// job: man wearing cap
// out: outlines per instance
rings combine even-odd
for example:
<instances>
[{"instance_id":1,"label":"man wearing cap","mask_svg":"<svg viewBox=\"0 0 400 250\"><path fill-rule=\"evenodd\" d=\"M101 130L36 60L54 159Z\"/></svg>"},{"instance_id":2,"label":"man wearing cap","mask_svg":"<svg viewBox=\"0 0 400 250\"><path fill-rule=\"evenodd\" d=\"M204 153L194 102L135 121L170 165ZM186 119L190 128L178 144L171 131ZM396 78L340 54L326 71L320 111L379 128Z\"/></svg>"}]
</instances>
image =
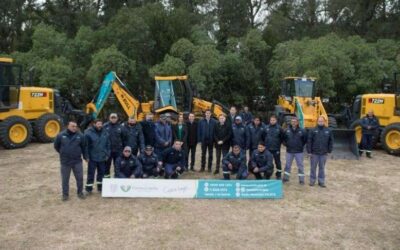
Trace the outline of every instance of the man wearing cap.
<instances>
[{"instance_id":1,"label":"man wearing cap","mask_svg":"<svg viewBox=\"0 0 400 250\"><path fill-rule=\"evenodd\" d=\"M308 135L307 150L310 157L311 168L310 169L310 186L314 186L317 178L316 172L318 166L318 185L324 188L326 187L325 180L325 166L327 159L327 155L332 152L333 146L333 134L331 130L325 126L325 117L319 116L317 123L317 127L311 130Z\"/></svg>"},{"instance_id":2,"label":"man wearing cap","mask_svg":"<svg viewBox=\"0 0 400 250\"><path fill-rule=\"evenodd\" d=\"M124 139L124 145L127 146L131 147L132 153L135 156L137 156L139 148L141 152L144 150L144 138L141 125L137 123L136 119L132 117L130 117L127 123L121 124L124 129L125 136Z\"/></svg>"},{"instance_id":3,"label":"man wearing cap","mask_svg":"<svg viewBox=\"0 0 400 250\"><path fill-rule=\"evenodd\" d=\"M219 174L221 159L221 155L222 153L222 158L226 156L226 155L229 151L231 138L232 136L232 127L227 124L226 121L226 117L224 114L220 114L219 117L218 122L215 127L214 130L214 140L216 151L216 168L214 174Z\"/></svg>"},{"instance_id":4,"label":"man wearing cap","mask_svg":"<svg viewBox=\"0 0 400 250\"><path fill-rule=\"evenodd\" d=\"M162 156L161 155L165 149L169 148L172 144L173 137L172 134L172 130L170 125L167 120L168 120L167 115L165 114L161 114L160 119L155 125L155 135L156 137L155 152L158 156Z\"/></svg>"},{"instance_id":5,"label":"man wearing cap","mask_svg":"<svg viewBox=\"0 0 400 250\"><path fill-rule=\"evenodd\" d=\"M158 156L153 152L153 148L151 145L147 145L144 152L139 155L138 159L141 163L142 164L143 178L156 177L161 176L162 174L162 161L159 161Z\"/></svg>"},{"instance_id":6,"label":"man wearing cap","mask_svg":"<svg viewBox=\"0 0 400 250\"><path fill-rule=\"evenodd\" d=\"M285 130L284 139L284 143L286 146L286 166L285 166L283 182L288 182L290 177L291 172L291 168L294 158L298 169L298 173L299 181L300 185L304 185L304 181L305 177L304 172L304 155L303 150L304 152L304 147L307 141L307 134L305 130L299 127L299 123L297 118L293 117L291 120L291 125Z\"/></svg>"},{"instance_id":7,"label":"man wearing cap","mask_svg":"<svg viewBox=\"0 0 400 250\"><path fill-rule=\"evenodd\" d=\"M200 172L205 172L206 158L207 150L208 152L208 172L211 172L212 167L213 155L214 130L215 124L216 126L216 122L215 120L211 118L211 111L206 109L205 116L199 123L198 128L198 139L201 144L201 167Z\"/></svg>"},{"instance_id":8,"label":"man wearing cap","mask_svg":"<svg viewBox=\"0 0 400 250\"><path fill-rule=\"evenodd\" d=\"M145 118L146 119L140 122L140 123L142 127L142 131L143 131L145 145L149 145L153 147L154 147L156 142L155 129L155 124L153 120L153 114L150 112L146 114Z\"/></svg>"},{"instance_id":9,"label":"man wearing cap","mask_svg":"<svg viewBox=\"0 0 400 250\"><path fill-rule=\"evenodd\" d=\"M132 154L132 150L130 146L126 146L123 151L122 155L117 158L115 166L116 174L116 178L140 178L142 175L142 166L139 160Z\"/></svg>"},{"instance_id":10,"label":"man wearing cap","mask_svg":"<svg viewBox=\"0 0 400 250\"><path fill-rule=\"evenodd\" d=\"M227 154L224 158L222 162L223 166L223 176L225 180L229 180L231 174L236 174L236 179L246 179L248 175L247 167L246 162L246 156L245 151L241 150L240 146L236 144L237 145L233 145L232 151Z\"/></svg>"},{"instance_id":11,"label":"man wearing cap","mask_svg":"<svg viewBox=\"0 0 400 250\"><path fill-rule=\"evenodd\" d=\"M250 172L254 174L257 180L258 179L262 179L262 175L263 173L265 179L270 179L270 178L273 173L273 162L272 164L273 157L271 153L267 150L266 149L264 142L260 141L257 149L253 151L251 157L249 167Z\"/></svg>"},{"instance_id":12,"label":"man wearing cap","mask_svg":"<svg viewBox=\"0 0 400 250\"><path fill-rule=\"evenodd\" d=\"M111 165L113 162L114 166L114 171L115 169L115 163L116 159L120 156L123 149L125 137L124 129L119 122L117 113L111 113L109 117L109 121L108 122L104 124L104 128L108 133L110 138L111 146L111 155L107 161L104 176L104 178L110 178L110 173Z\"/></svg>"},{"instance_id":13,"label":"man wearing cap","mask_svg":"<svg viewBox=\"0 0 400 250\"><path fill-rule=\"evenodd\" d=\"M234 125L232 127L232 142L231 140L232 145L239 145L241 149L245 152L246 152L247 146L247 140L246 129L242 122L242 120L241 116L236 116Z\"/></svg>"},{"instance_id":14,"label":"man wearing cap","mask_svg":"<svg viewBox=\"0 0 400 250\"><path fill-rule=\"evenodd\" d=\"M253 151L255 151L258 147L260 141L264 141L265 131L265 127L261 122L261 121L260 117L255 117L253 121L246 127L247 129L247 136L246 134L247 140L247 147L249 150L249 154L251 158L251 156Z\"/></svg>"},{"instance_id":15,"label":"man wearing cap","mask_svg":"<svg viewBox=\"0 0 400 250\"><path fill-rule=\"evenodd\" d=\"M182 142L178 140L176 140L173 145L173 146L165 150L164 151L162 155L162 161L164 165L165 173L165 178L168 179L176 179L184 172L186 168L185 163L185 154L182 149Z\"/></svg>"}]
</instances>

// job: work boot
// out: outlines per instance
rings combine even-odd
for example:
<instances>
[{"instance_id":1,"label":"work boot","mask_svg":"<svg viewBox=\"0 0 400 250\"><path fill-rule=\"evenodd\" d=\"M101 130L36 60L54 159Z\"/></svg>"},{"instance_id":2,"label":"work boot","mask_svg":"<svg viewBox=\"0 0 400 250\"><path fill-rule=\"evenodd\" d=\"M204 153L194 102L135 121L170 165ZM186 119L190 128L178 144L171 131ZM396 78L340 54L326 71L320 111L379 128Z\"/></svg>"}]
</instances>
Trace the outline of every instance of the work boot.
<instances>
[{"instance_id":1,"label":"work boot","mask_svg":"<svg viewBox=\"0 0 400 250\"><path fill-rule=\"evenodd\" d=\"M316 183L311 183L310 181L309 186L314 186L315 184Z\"/></svg>"},{"instance_id":2,"label":"work boot","mask_svg":"<svg viewBox=\"0 0 400 250\"><path fill-rule=\"evenodd\" d=\"M281 176L279 175L277 175L276 178L276 180L281 180Z\"/></svg>"},{"instance_id":3,"label":"work boot","mask_svg":"<svg viewBox=\"0 0 400 250\"><path fill-rule=\"evenodd\" d=\"M366 155L368 158L372 158L371 153L369 152L367 152Z\"/></svg>"},{"instance_id":4,"label":"work boot","mask_svg":"<svg viewBox=\"0 0 400 250\"><path fill-rule=\"evenodd\" d=\"M78 196L78 198L83 200L83 199L87 198L86 197L84 193L79 193Z\"/></svg>"},{"instance_id":5,"label":"work boot","mask_svg":"<svg viewBox=\"0 0 400 250\"><path fill-rule=\"evenodd\" d=\"M205 171L205 167L201 167L200 171L198 172L204 172Z\"/></svg>"},{"instance_id":6,"label":"work boot","mask_svg":"<svg viewBox=\"0 0 400 250\"><path fill-rule=\"evenodd\" d=\"M359 156L361 157L363 153L363 151L359 150Z\"/></svg>"},{"instance_id":7,"label":"work boot","mask_svg":"<svg viewBox=\"0 0 400 250\"><path fill-rule=\"evenodd\" d=\"M216 175L220 173L219 169L217 168L214 172L213 174Z\"/></svg>"},{"instance_id":8,"label":"work boot","mask_svg":"<svg viewBox=\"0 0 400 250\"><path fill-rule=\"evenodd\" d=\"M211 165L209 168L208 166L208 172L211 173L212 171Z\"/></svg>"},{"instance_id":9,"label":"work boot","mask_svg":"<svg viewBox=\"0 0 400 250\"><path fill-rule=\"evenodd\" d=\"M230 174L223 174L224 180L230 180Z\"/></svg>"},{"instance_id":10,"label":"work boot","mask_svg":"<svg viewBox=\"0 0 400 250\"><path fill-rule=\"evenodd\" d=\"M323 183L319 183L318 185L322 188L326 188L326 185Z\"/></svg>"},{"instance_id":11,"label":"work boot","mask_svg":"<svg viewBox=\"0 0 400 250\"><path fill-rule=\"evenodd\" d=\"M299 183L300 185L304 185L305 184L304 181L300 180Z\"/></svg>"},{"instance_id":12,"label":"work boot","mask_svg":"<svg viewBox=\"0 0 400 250\"><path fill-rule=\"evenodd\" d=\"M63 195L62 197L62 201L68 201L69 200L69 196L67 195Z\"/></svg>"}]
</instances>

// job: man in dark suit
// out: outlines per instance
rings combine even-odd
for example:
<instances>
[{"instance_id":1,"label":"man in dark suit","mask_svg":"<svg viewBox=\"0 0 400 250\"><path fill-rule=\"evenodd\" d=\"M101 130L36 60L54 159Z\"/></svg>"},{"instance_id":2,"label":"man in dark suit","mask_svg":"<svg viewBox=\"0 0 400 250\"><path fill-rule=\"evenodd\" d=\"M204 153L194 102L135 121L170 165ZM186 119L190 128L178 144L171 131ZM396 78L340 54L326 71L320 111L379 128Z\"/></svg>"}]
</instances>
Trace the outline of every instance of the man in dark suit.
<instances>
[{"instance_id":1,"label":"man in dark suit","mask_svg":"<svg viewBox=\"0 0 400 250\"><path fill-rule=\"evenodd\" d=\"M194 171L195 157L197 144L198 142L197 133L198 125L196 121L195 120L195 115L192 113L190 113L188 118L188 122L186 123L187 129L187 153L186 158L188 162L189 160L189 153L191 157L190 164L188 164L189 168L189 170Z\"/></svg>"},{"instance_id":2,"label":"man in dark suit","mask_svg":"<svg viewBox=\"0 0 400 250\"><path fill-rule=\"evenodd\" d=\"M214 132L214 128L216 124L215 120L211 118L211 112L212 111L208 110L205 113L205 117L199 122L198 131L198 139L201 144L201 148L202 152L201 157L201 168L200 172L204 172L205 171L206 159L205 161L206 155L207 150L208 152L208 172L211 172L213 157L213 152Z\"/></svg>"}]
</instances>

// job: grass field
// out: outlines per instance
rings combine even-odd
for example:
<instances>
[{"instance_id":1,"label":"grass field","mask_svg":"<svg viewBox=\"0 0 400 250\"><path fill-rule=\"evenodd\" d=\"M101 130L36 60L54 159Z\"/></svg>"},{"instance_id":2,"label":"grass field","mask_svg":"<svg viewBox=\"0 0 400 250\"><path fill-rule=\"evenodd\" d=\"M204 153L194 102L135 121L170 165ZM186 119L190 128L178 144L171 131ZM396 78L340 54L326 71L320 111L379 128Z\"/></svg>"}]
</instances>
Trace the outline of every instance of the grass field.
<instances>
[{"instance_id":1,"label":"grass field","mask_svg":"<svg viewBox=\"0 0 400 250\"><path fill-rule=\"evenodd\" d=\"M61 193L58 156L54 151L51 144L31 144L24 149L8 150L0 149L0 249L7 249L265 249L400 249L400 158L388 155L382 151L375 152L373 159L363 158L359 161L336 160L327 162L327 189L299 185L295 178L288 184L284 186L284 200L204 200L182 199L104 199L97 193L82 201L75 196L75 180L71 178L71 199L67 202L60 201ZM207 173L187 173L183 178L214 178ZM309 163L306 158L306 171L308 180Z\"/></svg>"}]
</instances>

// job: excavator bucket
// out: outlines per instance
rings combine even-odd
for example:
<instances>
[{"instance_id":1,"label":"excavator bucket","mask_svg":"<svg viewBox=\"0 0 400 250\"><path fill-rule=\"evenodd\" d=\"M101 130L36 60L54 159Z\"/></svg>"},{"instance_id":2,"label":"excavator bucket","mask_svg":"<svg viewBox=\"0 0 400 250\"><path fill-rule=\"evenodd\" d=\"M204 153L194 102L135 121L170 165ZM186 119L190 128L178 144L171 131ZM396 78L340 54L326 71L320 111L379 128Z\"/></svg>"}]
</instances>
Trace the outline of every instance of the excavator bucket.
<instances>
[{"instance_id":1,"label":"excavator bucket","mask_svg":"<svg viewBox=\"0 0 400 250\"><path fill-rule=\"evenodd\" d=\"M331 157L333 159L354 159L358 160L359 158L358 144L357 143L354 129L333 129L332 132L333 132L334 140L333 151Z\"/></svg>"}]
</instances>

